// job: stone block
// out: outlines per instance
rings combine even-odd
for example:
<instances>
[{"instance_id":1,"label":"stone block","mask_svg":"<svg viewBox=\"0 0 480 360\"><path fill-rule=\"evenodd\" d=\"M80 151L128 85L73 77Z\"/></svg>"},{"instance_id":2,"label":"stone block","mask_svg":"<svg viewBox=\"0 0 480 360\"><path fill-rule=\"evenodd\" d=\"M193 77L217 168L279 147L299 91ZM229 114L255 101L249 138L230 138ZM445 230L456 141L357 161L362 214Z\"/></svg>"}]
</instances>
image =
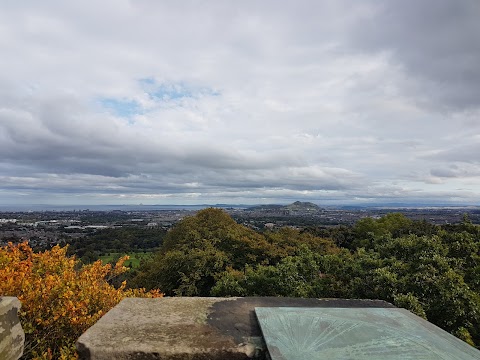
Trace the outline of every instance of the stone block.
<instances>
[{"instance_id":1,"label":"stone block","mask_svg":"<svg viewBox=\"0 0 480 360\"><path fill-rule=\"evenodd\" d=\"M17 360L22 356L24 349L25 335L20 323L18 316L18 312L21 307L20 301L15 297L0 297L0 359L5 360Z\"/></svg>"},{"instance_id":2,"label":"stone block","mask_svg":"<svg viewBox=\"0 0 480 360\"><path fill-rule=\"evenodd\" d=\"M392 305L382 301L368 300L350 300L253 297L235 298L166 297L155 299L147 299L133 298L125 299L83 334L77 342L80 359L99 360L113 359L117 360L144 359L206 360L227 359L231 360L266 359L268 354L255 313L255 307L391 307Z\"/></svg>"}]
</instances>

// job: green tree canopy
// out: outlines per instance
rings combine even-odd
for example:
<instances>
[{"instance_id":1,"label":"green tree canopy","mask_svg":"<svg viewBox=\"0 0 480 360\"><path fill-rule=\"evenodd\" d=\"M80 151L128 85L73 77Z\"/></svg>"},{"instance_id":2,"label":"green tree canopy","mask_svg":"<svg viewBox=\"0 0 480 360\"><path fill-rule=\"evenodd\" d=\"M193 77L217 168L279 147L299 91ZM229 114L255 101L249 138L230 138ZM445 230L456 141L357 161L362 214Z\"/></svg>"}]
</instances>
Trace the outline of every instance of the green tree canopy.
<instances>
[{"instance_id":1,"label":"green tree canopy","mask_svg":"<svg viewBox=\"0 0 480 360\"><path fill-rule=\"evenodd\" d=\"M279 263L283 258L295 254L302 243L306 248L319 253L334 253L338 250L331 240L316 237L310 234L287 228L275 233L260 234L245 226L237 223L225 212L219 209L210 208L198 212L195 216L186 218L180 222L166 235L163 245L157 255L139 269L139 273L134 282L139 286L150 288L160 287L167 295L189 295L208 296L217 279L228 269L232 270L244 270L246 266L269 265Z\"/></svg>"}]
</instances>

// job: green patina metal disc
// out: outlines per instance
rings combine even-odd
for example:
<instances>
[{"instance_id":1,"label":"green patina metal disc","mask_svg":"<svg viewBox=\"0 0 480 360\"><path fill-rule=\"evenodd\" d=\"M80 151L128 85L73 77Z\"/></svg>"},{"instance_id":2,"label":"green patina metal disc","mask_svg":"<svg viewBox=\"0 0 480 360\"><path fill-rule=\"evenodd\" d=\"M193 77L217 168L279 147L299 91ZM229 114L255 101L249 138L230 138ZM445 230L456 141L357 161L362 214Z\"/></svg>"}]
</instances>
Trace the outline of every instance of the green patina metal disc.
<instances>
[{"instance_id":1,"label":"green patina metal disc","mask_svg":"<svg viewBox=\"0 0 480 360\"><path fill-rule=\"evenodd\" d=\"M306 308L284 307L256 307L255 311L269 352L272 360L422 360L480 360L480 351L474 348L439 328L404 309L390 308Z\"/></svg>"}]
</instances>

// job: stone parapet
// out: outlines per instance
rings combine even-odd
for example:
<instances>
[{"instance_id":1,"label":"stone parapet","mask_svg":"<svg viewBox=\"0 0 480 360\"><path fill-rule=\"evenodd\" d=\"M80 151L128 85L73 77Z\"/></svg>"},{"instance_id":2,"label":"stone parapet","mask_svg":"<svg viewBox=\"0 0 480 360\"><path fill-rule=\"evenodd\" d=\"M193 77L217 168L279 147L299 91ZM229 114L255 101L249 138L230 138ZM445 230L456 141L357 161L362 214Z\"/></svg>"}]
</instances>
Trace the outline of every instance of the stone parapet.
<instances>
[{"instance_id":1,"label":"stone parapet","mask_svg":"<svg viewBox=\"0 0 480 360\"><path fill-rule=\"evenodd\" d=\"M255 307L394 307L385 301L367 300L307 299L291 298L258 298L254 297L240 298L193 298L181 297L167 298L149 299L131 298L125 299L82 335L77 342L77 348L81 359L98 360L163 359L188 360L245 359L264 359L268 357L265 345L255 313Z\"/></svg>"},{"instance_id":2,"label":"stone parapet","mask_svg":"<svg viewBox=\"0 0 480 360\"><path fill-rule=\"evenodd\" d=\"M21 307L20 301L15 297L0 297L0 360L17 360L22 356L24 349L25 335L20 323L18 316L18 312Z\"/></svg>"}]
</instances>

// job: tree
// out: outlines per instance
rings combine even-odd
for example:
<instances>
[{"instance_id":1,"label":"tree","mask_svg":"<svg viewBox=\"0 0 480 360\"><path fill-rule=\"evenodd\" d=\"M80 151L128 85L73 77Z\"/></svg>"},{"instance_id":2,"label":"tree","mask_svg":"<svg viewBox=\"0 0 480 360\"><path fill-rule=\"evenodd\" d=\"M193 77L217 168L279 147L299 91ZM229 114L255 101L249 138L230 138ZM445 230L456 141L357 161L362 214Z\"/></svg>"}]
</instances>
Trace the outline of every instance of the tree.
<instances>
[{"instance_id":1,"label":"tree","mask_svg":"<svg viewBox=\"0 0 480 360\"><path fill-rule=\"evenodd\" d=\"M245 266L270 265L278 264L285 257L296 254L300 246L304 246L310 250L319 253L332 253L338 250L331 240L319 238L307 233L301 233L296 230L286 228L278 232L261 234L235 222L224 210L210 208L198 212L195 216L186 218L177 224L166 236L162 247L153 259L137 269L139 273L133 281L136 285L148 288L160 287L167 295L209 296L216 281L228 270L244 270Z\"/></svg>"},{"instance_id":2,"label":"tree","mask_svg":"<svg viewBox=\"0 0 480 360\"><path fill-rule=\"evenodd\" d=\"M374 237L391 235L395 237L400 235L409 233L413 222L400 213L390 213L378 219L374 219L370 217L367 217L357 221L353 229L356 239L353 244L357 247L369 247L371 241Z\"/></svg>"},{"instance_id":3,"label":"tree","mask_svg":"<svg viewBox=\"0 0 480 360\"><path fill-rule=\"evenodd\" d=\"M67 256L67 247L56 246L50 250L39 253L34 252L27 242L16 245L10 244L0 249L0 296L16 296L22 303L20 318L26 337L25 355L27 358L44 359L61 358L65 359L75 357L74 343L79 336L122 299L129 296L150 297L159 297L163 295L157 290L147 292L143 289L127 290L125 281L118 289L114 287L107 281L127 270L122 264L128 257L121 258L114 267L102 264L100 260L90 265L81 266L77 258Z\"/></svg>"}]
</instances>

